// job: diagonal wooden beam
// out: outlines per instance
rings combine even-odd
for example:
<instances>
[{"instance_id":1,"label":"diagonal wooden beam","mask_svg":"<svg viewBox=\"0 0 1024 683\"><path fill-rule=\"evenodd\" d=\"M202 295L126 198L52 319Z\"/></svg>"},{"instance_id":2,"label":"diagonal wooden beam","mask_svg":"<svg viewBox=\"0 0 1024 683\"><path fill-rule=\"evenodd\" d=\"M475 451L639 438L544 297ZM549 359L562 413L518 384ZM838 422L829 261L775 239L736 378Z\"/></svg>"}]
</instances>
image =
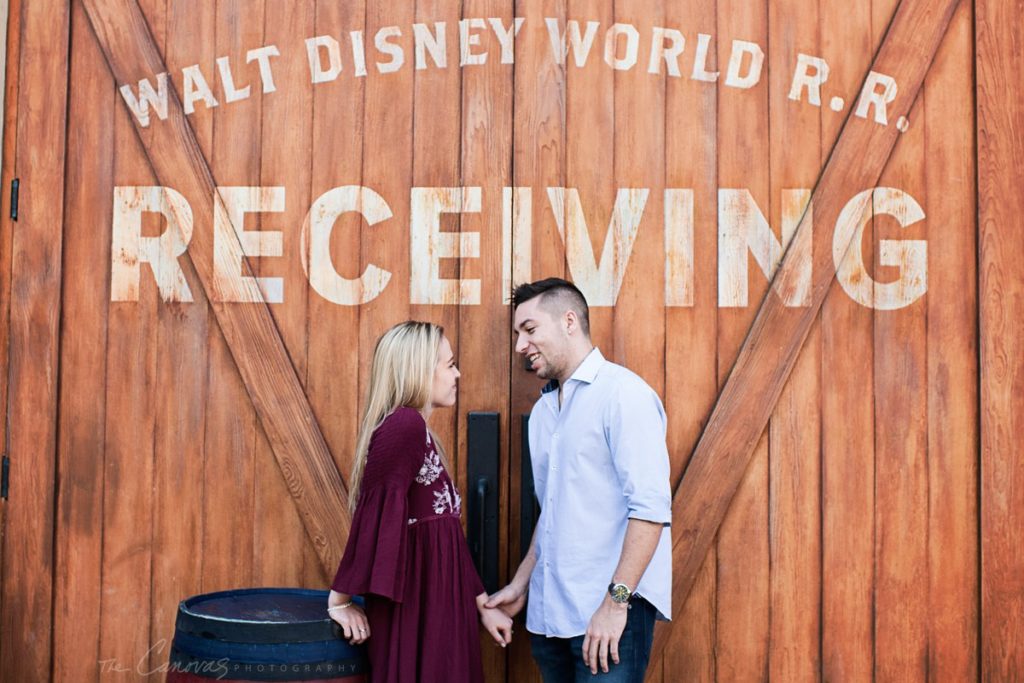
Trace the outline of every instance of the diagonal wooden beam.
<instances>
[{"instance_id":1,"label":"diagonal wooden beam","mask_svg":"<svg viewBox=\"0 0 1024 683\"><path fill-rule=\"evenodd\" d=\"M789 249L765 297L673 498L673 601L677 618L741 481L755 447L768 422L814 320L835 277L832 240L818 238L813 243L813 273L811 301L807 307L787 308L773 290L788 291L796 287L798 253ZM812 219L824 225L833 224L847 201L855 193L875 186L889 159L899 134L893 123L910 112L959 0L902 0L870 69L894 78L899 89L895 100L888 106L889 126L849 114L812 194L812 211L805 213L790 244L801 244L801 236L812 229ZM671 635L672 623L656 632L651 659L660 657ZM865 202L862 211L871 211L871 202Z\"/></svg>"},{"instance_id":2,"label":"diagonal wooden beam","mask_svg":"<svg viewBox=\"0 0 1024 683\"><path fill-rule=\"evenodd\" d=\"M266 302L227 305L216 300L212 259L194 258L192 262L263 427L304 526L326 572L333 573L348 532L347 491ZM215 203L222 204L209 165L186 118L177 91L169 87L167 118L143 129L133 115L137 135L158 181L167 186L171 180L184 196L195 202L201 215L213 216ZM137 0L81 0L117 85L128 84L167 71ZM199 254L213 254L213 232L195 230L191 241ZM236 238L230 242L235 262L242 260L243 275L252 276Z\"/></svg>"}]
</instances>

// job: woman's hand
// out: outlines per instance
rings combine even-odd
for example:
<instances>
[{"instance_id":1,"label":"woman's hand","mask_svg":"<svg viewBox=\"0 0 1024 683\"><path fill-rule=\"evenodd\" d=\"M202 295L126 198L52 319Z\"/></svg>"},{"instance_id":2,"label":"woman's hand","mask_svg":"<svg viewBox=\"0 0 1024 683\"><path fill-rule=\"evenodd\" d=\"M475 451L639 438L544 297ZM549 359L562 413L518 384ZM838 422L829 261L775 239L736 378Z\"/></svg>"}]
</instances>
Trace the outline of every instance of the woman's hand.
<instances>
[{"instance_id":1,"label":"woman's hand","mask_svg":"<svg viewBox=\"0 0 1024 683\"><path fill-rule=\"evenodd\" d=\"M500 609L486 607L487 593L477 596L477 605L483 626L499 645L505 647L512 641L512 618Z\"/></svg>"},{"instance_id":2,"label":"woman's hand","mask_svg":"<svg viewBox=\"0 0 1024 683\"><path fill-rule=\"evenodd\" d=\"M513 620L500 609L486 607L480 610L481 617L481 621L485 628L500 646L505 647L511 642Z\"/></svg>"},{"instance_id":3,"label":"woman's hand","mask_svg":"<svg viewBox=\"0 0 1024 683\"><path fill-rule=\"evenodd\" d=\"M344 636L351 644L356 645L363 643L370 637L370 630L368 621L363 609L352 601L350 596L331 590L328 601L328 613L332 619L340 625Z\"/></svg>"}]
</instances>

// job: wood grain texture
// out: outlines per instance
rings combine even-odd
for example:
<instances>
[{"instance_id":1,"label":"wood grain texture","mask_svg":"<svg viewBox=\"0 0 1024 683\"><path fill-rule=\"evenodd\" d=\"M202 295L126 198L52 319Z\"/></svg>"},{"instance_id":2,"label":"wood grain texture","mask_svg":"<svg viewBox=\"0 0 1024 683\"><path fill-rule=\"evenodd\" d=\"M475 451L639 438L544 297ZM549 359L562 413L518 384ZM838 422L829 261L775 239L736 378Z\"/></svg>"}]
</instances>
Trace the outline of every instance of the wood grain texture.
<instances>
[{"instance_id":1,"label":"wood grain texture","mask_svg":"<svg viewBox=\"0 0 1024 683\"><path fill-rule=\"evenodd\" d=\"M713 537L733 498L752 452L834 276L830 244L819 242L813 248L814 277L811 288L811 306L787 310L775 296L765 299L674 499L674 594L680 603L689 590ZM889 112L894 118L909 112L957 2L943 0L899 7L873 64L873 70L893 75L903 86ZM886 163L898 134L895 129L850 117L819 179L812 197L816 213L826 221L834 221L849 187L873 187ZM787 266L793 252L788 252L775 278L784 283L788 276ZM670 635L663 629L656 639L656 652L659 656ZM794 239L810 225L805 215Z\"/></svg>"},{"instance_id":2,"label":"wood grain texture","mask_svg":"<svg viewBox=\"0 0 1024 683\"><path fill-rule=\"evenodd\" d=\"M481 249L479 258L460 260L457 271L462 280L480 280L480 305L458 307L459 339L457 357L461 373L457 409L459 466L464 502L472 493L472 483L465 478L468 455L468 433L466 415L472 411L495 411L500 414L499 487L499 583L504 586L509 578L510 543L509 522L511 506L518 506L518 497L510 499L509 442L510 426L516 418L511 411L509 387L512 353L509 343L509 309L505 304L502 280L505 261L513 256L503 251L503 214L512 207L504 205L503 186L512 185L513 65L501 63L499 42L494 36L479 31L482 47L489 53L485 64L463 67L461 77L461 176L463 185L481 187L482 199L481 212L461 215L460 228L463 232L479 234ZM506 681L507 650L494 646L491 636L481 629L481 647L486 681ZM513 26L513 6L501 0L468 0L462 7L462 17L497 17L505 27ZM524 630L518 630L514 638L526 639Z\"/></svg>"},{"instance_id":3,"label":"wood grain texture","mask_svg":"<svg viewBox=\"0 0 1024 683\"><path fill-rule=\"evenodd\" d=\"M240 366L252 362L255 349L236 346L229 327L210 325L207 344L209 352L207 405L212 407L205 422L204 445L204 480L208 483L203 502L203 592L253 585L255 557L256 460L260 436L254 402L247 395L246 378ZM248 187L259 185L263 139L261 132L264 97L254 97L206 110L212 120L211 148L204 156L217 186ZM235 0L226 0L215 4L214 25L214 45L217 56L227 56L231 64L241 64L251 46L264 44L264 4ZM209 232L216 230L212 210L207 214L200 197L186 194ZM205 252L196 240L201 230L194 230L190 250L195 264ZM248 215L238 228L253 232L258 215ZM249 70L238 74L237 86L251 85ZM169 178L180 185L181 167L171 167ZM280 334L267 306L265 323ZM253 275L259 270L255 258L249 265ZM160 131L168 121L152 124L154 131ZM216 299L210 288L206 288L208 301ZM207 109L203 103L195 104L197 113ZM272 392L263 397L270 404L275 398ZM245 306L226 304L233 311ZM293 365L287 356L281 362ZM244 353L244 359L232 359Z\"/></svg>"},{"instance_id":4,"label":"wood grain texture","mask_svg":"<svg viewBox=\"0 0 1024 683\"><path fill-rule=\"evenodd\" d=\"M156 383L158 348L156 317L159 301L153 283L142 284L138 304L110 304L108 315L105 400L103 530L99 649L99 660L119 666L147 666L152 608L153 543L156 431L156 415L159 396L151 389ZM144 143L135 135L128 111L115 106L113 119L115 155L112 175L127 186L151 186L157 183L144 154ZM158 41L164 41L165 7L159 0L149 0L141 6ZM111 680L117 675L110 669L101 669L100 680Z\"/></svg>"},{"instance_id":5,"label":"wood grain texture","mask_svg":"<svg viewBox=\"0 0 1024 683\"><path fill-rule=\"evenodd\" d=\"M1024 669L1024 566L1020 550L1024 540L1024 461L1020 457L1024 428L1024 345L1020 332L1024 325L1024 265L1019 255L1024 251L1024 238L1019 227L1024 210L1021 171L1024 166L1024 106L1019 88L1007 88L1008 83L1017 83L1024 64L1024 54L1020 42L1021 15L1019 5L984 0L975 4L975 42L978 167L978 238L980 358L981 494L981 678L987 681L1014 680Z\"/></svg>"},{"instance_id":6,"label":"wood grain texture","mask_svg":"<svg viewBox=\"0 0 1024 683\"><path fill-rule=\"evenodd\" d=\"M155 410L157 397L150 388L155 384L157 350L155 325L157 301L155 286L142 286L138 304L110 305L108 317L106 357L107 379L103 394L106 405L104 436L104 494L102 500L103 532L99 645L99 660L132 666L149 647L150 607L150 578L152 574L152 531ZM148 186L156 182L135 138L128 113L115 107L113 125L116 149L113 176L129 185ZM112 680L114 673L101 671L100 680Z\"/></svg>"},{"instance_id":7,"label":"wood grain texture","mask_svg":"<svg viewBox=\"0 0 1024 683\"><path fill-rule=\"evenodd\" d=\"M268 437L308 534L326 571L335 569L348 521L344 503L346 491L273 320L265 305L239 306L214 302L212 308L255 408ZM215 183L175 93L169 96L169 119L153 126L147 150L157 178L173 178L184 196L190 197L194 214L213 216ZM166 69L137 5L113 0L88 1L84 5L117 83L134 83L138 76L160 73ZM212 253L212 232L198 230L194 234L191 248L201 253ZM193 262L206 292L212 291L212 265L203 258ZM252 272L243 264L244 276Z\"/></svg>"},{"instance_id":8,"label":"wood grain texture","mask_svg":"<svg viewBox=\"0 0 1024 683\"><path fill-rule=\"evenodd\" d=\"M927 347L924 300L920 300L898 311L875 311L874 329L875 467L875 679L879 681L926 681L926 635L927 585L923 574L927 567L928 452L927 435ZM927 191L924 180L925 125L913 125L899 140L877 186L901 188L923 202ZM903 230L876 202L873 221L876 245L883 240L919 238L923 236L923 222ZM876 251L873 272L880 283L892 276L881 264L880 247ZM919 121L928 92L922 92L908 116L913 122ZM875 26L881 28L883 13L876 12ZM875 285L876 297L881 285Z\"/></svg>"},{"instance_id":9,"label":"wood grain texture","mask_svg":"<svg viewBox=\"0 0 1024 683\"><path fill-rule=\"evenodd\" d=\"M822 484L822 627L820 641L822 680L869 680L873 673L874 651L873 629L875 438L873 386L874 378L873 311L852 300L838 283L832 283L821 310L822 354L822 378L828 378L828 389L822 393ZM863 80L863 64L869 63L877 45L872 41L870 5L858 4L842 8L833 3L820 2L822 49L826 55L845 55L843 60L831 60L829 80L836 95L853 102ZM822 111L822 157L830 153L841 131L842 118ZM873 262L874 244L872 224L867 225L862 243L865 261ZM828 221L815 222L826 236L830 234Z\"/></svg>"},{"instance_id":10,"label":"wood grain texture","mask_svg":"<svg viewBox=\"0 0 1024 683\"><path fill-rule=\"evenodd\" d=\"M930 680L955 682L978 678L979 607L978 468L979 437L978 428L977 226L976 197L971 181L977 175L974 148L975 118L971 98L962 95L973 82L973 6L965 2L957 10L925 84L926 95L922 119L927 132L926 206L929 253L929 292L926 299L928 396L928 670Z\"/></svg>"},{"instance_id":11,"label":"wood grain texture","mask_svg":"<svg viewBox=\"0 0 1024 683\"><path fill-rule=\"evenodd\" d=\"M8 351L7 438L12 486L4 511L2 615L0 619L0 670L14 680L33 680L51 676L55 492L53 487L56 464L62 235L63 202L57 199L63 195L70 9L68 2L43 2L21 6L20 24L19 83L47 83L49 87L19 89L16 131L17 140L15 172L22 182L18 224L12 228Z\"/></svg>"},{"instance_id":12,"label":"wood grain texture","mask_svg":"<svg viewBox=\"0 0 1024 683\"><path fill-rule=\"evenodd\" d=\"M0 171L0 181L7 188L15 176L15 163L16 137L10 131L16 130L18 109L17 102L20 65L20 0L13 0L9 6L9 20L4 29L7 42L7 55L4 71L5 106L2 115L4 119L4 130L9 132L2 140L3 150L2 167ZM15 224L8 210L3 212L0 222L0 404L6 413L8 404L9 360L9 323L13 228ZM5 419L0 425L0 443L8 444L8 425ZM6 503L0 500L0 535L5 527ZM4 575L3 549L4 545L0 539L0 582ZM0 637L0 661L2 661L4 641ZM3 593L0 589L0 613L3 609Z\"/></svg>"},{"instance_id":13,"label":"wood grain texture","mask_svg":"<svg viewBox=\"0 0 1024 683\"><path fill-rule=\"evenodd\" d=\"M112 83L102 55L94 41L77 42L70 58L70 74L80 86L69 93L68 146L73 149L94 149L94 154L71 156L67 162L65 194L64 259L62 278L76 286L65 286L62 298L63 312L59 419L62 426L58 445L56 562L63 579L55 584L54 599L66 609L54 611L54 680L98 681L99 638L81 638L82 632L100 633L106 409L105 395L107 352L108 272L94 265L108 261L114 157L114 100ZM72 7L72 32L89 29L81 6Z\"/></svg>"},{"instance_id":14,"label":"wood grain texture","mask_svg":"<svg viewBox=\"0 0 1024 683\"><path fill-rule=\"evenodd\" d=\"M568 52L564 60L565 187L577 189L586 226L586 240L574 240L568 237L569 227L564 228L565 237L555 234L555 242L544 245L562 258L567 279L579 284L587 272L580 266L592 259L599 263L607 240L611 239L609 227L616 190L616 73L604 60L606 31L615 21L614 4L600 0L568 0L564 19L557 17L559 29L569 34L568 21L578 22L581 33L586 34L590 22L600 22L583 66L578 66L577 59L584 59L583 51L573 47L571 38L567 37ZM616 307L596 306L591 295L589 312L592 341L610 361L617 359L616 336L613 329ZM566 225L573 217L568 201L562 208L551 205L548 194L536 180L532 184L536 187L534 200L544 209L543 224ZM562 275L557 271L551 272L535 268L535 279ZM537 231L535 222L534 242L545 239ZM542 33L547 37L546 25Z\"/></svg>"},{"instance_id":15,"label":"wood grain texture","mask_svg":"<svg viewBox=\"0 0 1024 683\"><path fill-rule=\"evenodd\" d=\"M927 566L927 394L925 318L925 303L920 300L898 311L874 311L875 494L874 675L876 681L925 681L927 585L922 574ZM921 202L927 197L923 174L926 133L925 125L914 125L899 138L876 186L901 188ZM923 222L904 230L873 197L873 236L877 246L884 240L918 238L922 236ZM872 5L872 36L878 44L898 1L889 0ZM892 269L883 268L880 245L873 256L874 296L879 297L883 282L890 280ZM923 87L907 117L917 123L929 92Z\"/></svg>"},{"instance_id":16,"label":"wood grain texture","mask_svg":"<svg viewBox=\"0 0 1024 683\"><path fill-rule=\"evenodd\" d=\"M403 37L397 41L405 51L407 65L397 72L367 77L362 112L362 183L381 195L390 206L392 217L368 230L362 228L359 246L361 267L368 263L378 264L391 273L390 284L376 299L360 307L359 364L359 403L358 414L361 418L368 392L369 373L377 340L390 327L411 317L409 302L410 263L409 248L409 199L413 173L414 77L410 29L403 29ZM366 2L365 35L372 36L385 26L411 27L416 21L413 4L388 5ZM368 60L367 70L376 70L372 60Z\"/></svg>"},{"instance_id":17,"label":"wood grain texture","mask_svg":"<svg viewBox=\"0 0 1024 683\"><path fill-rule=\"evenodd\" d=\"M639 67L641 60L639 54L637 67L612 71L614 79L614 154L612 180L615 188L650 188L614 310L612 331L615 360L639 375L664 399L666 389L665 338L665 308L661 294L664 290L664 232L657 229L664 219L665 155L665 131L667 121L665 111L665 73L658 79ZM665 24L665 3L661 0L645 0L641 2L614 4L614 23L634 25L641 36L651 34L655 27ZM617 39L615 57L625 53L624 39ZM611 236L605 236L603 240L594 240L595 245L601 244ZM611 198L616 194L610 192L599 196Z\"/></svg>"},{"instance_id":18,"label":"wood grain texture","mask_svg":"<svg viewBox=\"0 0 1024 683\"><path fill-rule=\"evenodd\" d=\"M751 439L752 452L748 464L739 465L739 479L734 498L723 515L716 544L716 673L718 680L757 681L768 667L770 589L769 584L769 435L763 424L760 437ZM768 2L752 3L718 0L714 47L717 51L719 76L717 189L745 188L758 208L767 217L771 216L769 80L764 72L755 87L744 91L722 85L726 81L735 38L768 46ZM757 311L754 305L738 307L718 307L717 362L719 389L725 386ZM745 259L750 302L760 301L768 290L768 280L749 256ZM723 220L747 218L735 211L728 217L719 203L718 234L723 233ZM681 491L696 460L692 460L679 490ZM676 539L678 516L673 518L673 534ZM673 576L681 569L674 557ZM774 302L778 299L771 293L766 301ZM673 592L674 601L684 599ZM725 278L716 278L721 288ZM719 259L723 257L719 240Z\"/></svg>"},{"instance_id":19,"label":"wood grain texture","mask_svg":"<svg viewBox=\"0 0 1024 683\"><path fill-rule=\"evenodd\" d=\"M775 409L769 427L769 604L768 680L797 683L820 681L821 578L821 430L823 385L821 319L815 320ZM788 91L792 75L790 69L768 68L769 91L773 94L769 103L770 226L781 226L791 212L787 190L812 187L821 166L821 111L781 96ZM768 39L768 65L797 65L799 53L821 55L819 3L815 0L789 0L769 3L768 25L774 29ZM828 232L815 223L816 239L827 239Z\"/></svg>"},{"instance_id":20,"label":"wood grain texture","mask_svg":"<svg viewBox=\"0 0 1024 683\"><path fill-rule=\"evenodd\" d=\"M259 187L284 187L285 195L284 211L254 215L254 229L281 233L282 256L256 259L254 270L264 277L283 277L285 304L270 308L299 379L306 388L309 375L309 299L317 294L310 288L300 257L302 238L301 227L311 205L313 93L305 50L280 48L301 45L314 31L316 5L310 1L286 3L264 2L263 40L253 45L277 45L282 55L274 59L274 79L281 87L290 86L286 97L265 96L262 111ZM266 586L301 585L327 586L334 573L323 571L303 533L301 518L294 506L286 505L289 492L265 435L261 430L257 439L254 468L253 584ZM254 91L259 85L258 69L248 67ZM320 425L324 420L306 390L307 399ZM287 137L289 143L281 144L282 137Z\"/></svg>"},{"instance_id":21,"label":"wood grain texture","mask_svg":"<svg viewBox=\"0 0 1024 683\"><path fill-rule=\"evenodd\" d=\"M319 420L337 466L346 479L351 471L360 418L360 333L361 307L336 305L318 294L308 292L306 393ZM335 83L318 85L314 90L311 104L312 138L311 196L314 200L335 187L362 184L364 111L366 78L357 78L349 67ZM361 256L361 235L367 224L353 211L337 218L333 229L330 244L331 259L337 270L351 277L365 268L365 257ZM332 0L318 0L315 6L314 35L344 35L346 31L363 30L366 21L364 2L337 3ZM307 217L301 225L306 230ZM334 566L329 573L333 579Z\"/></svg>"},{"instance_id":22,"label":"wood grain texture","mask_svg":"<svg viewBox=\"0 0 1024 683\"><path fill-rule=\"evenodd\" d=\"M158 302L154 317L146 322L155 329L157 350L154 391L160 398L155 405L153 510L150 645L148 671L167 664L179 601L202 592L204 500L207 493L205 436L208 406L210 311L192 264L185 259L180 262L196 303ZM177 2L167 2L163 14L164 53L171 72L196 62L214 63L214 29L215 4L187 8ZM211 149L213 127L212 112L200 110L190 120L202 149ZM86 20L82 27L82 39L96 42ZM209 217L197 216L198 229L207 229ZM112 92L116 93L109 70L104 70ZM115 99L111 106L121 106Z\"/></svg>"},{"instance_id":23,"label":"wood grain texture","mask_svg":"<svg viewBox=\"0 0 1024 683\"><path fill-rule=\"evenodd\" d=\"M717 349L718 326L717 287L717 209L718 85L688 79L688 58L681 58L680 78L670 78L666 84L665 141L666 154L665 187L692 189L692 240L693 262L691 305L665 308L666 364L665 408L669 419L667 440L670 454L673 488L678 484L718 396ZM682 680L709 682L715 680L716 582L717 552L712 546L687 597L674 596L675 624L673 642L663 656L663 677L666 682ZM687 33L691 38L682 55L694 55L693 35L715 31L718 2L699 3L665 3L665 26L692 27ZM709 69L718 69L717 53L711 52ZM657 630L668 628L668 624L659 624Z\"/></svg>"}]
</instances>

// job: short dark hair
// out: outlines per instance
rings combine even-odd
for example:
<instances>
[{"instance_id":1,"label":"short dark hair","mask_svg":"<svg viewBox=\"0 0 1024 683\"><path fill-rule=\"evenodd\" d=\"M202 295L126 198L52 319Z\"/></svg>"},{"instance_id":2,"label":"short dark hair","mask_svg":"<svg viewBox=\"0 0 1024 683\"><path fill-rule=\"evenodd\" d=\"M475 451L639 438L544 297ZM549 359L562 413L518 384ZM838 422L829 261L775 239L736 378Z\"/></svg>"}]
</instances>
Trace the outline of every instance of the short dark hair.
<instances>
[{"instance_id":1,"label":"short dark hair","mask_svg":"<svg viewBox=\"0 0 1024 683\"><path fill-rule=\"evenodd\" d=\"M573 310L578 316L583 333L589 338L590 333L589 314L589 307L583 294L572 282L559 278L547 278L530 283L522 284L515 287L512 293L511 301L514 310L527 301L537 297L542 297L542 305L548 302L560 304L558 313L568 309Z\"/></svg>"}]
</instances>

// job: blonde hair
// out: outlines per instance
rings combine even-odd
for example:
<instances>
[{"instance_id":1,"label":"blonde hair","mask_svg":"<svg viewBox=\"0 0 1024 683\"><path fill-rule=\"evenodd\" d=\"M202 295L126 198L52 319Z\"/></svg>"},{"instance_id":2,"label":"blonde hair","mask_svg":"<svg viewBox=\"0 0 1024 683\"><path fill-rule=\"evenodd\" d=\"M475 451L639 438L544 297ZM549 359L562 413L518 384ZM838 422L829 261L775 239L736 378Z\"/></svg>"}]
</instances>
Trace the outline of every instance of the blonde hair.
<instances>
[{"instance_id":1,"label":"blonde hair","mask_svg":"<svg viewBox=\"0 0 1024 683\"><path fill-rule=\"evenodd\" d=\"M407 321L392 327L379 338L374 351L365 408L357 440L349 493L349 508L354 512L358 500L371 437L386 417L399 407L409 407L420 411L430 402L437 356L444 334L443 328L433 323L414 321ZM446 453L434 434L427 428L445 468L449 471Z\"/></svg>"}]
</instances>

